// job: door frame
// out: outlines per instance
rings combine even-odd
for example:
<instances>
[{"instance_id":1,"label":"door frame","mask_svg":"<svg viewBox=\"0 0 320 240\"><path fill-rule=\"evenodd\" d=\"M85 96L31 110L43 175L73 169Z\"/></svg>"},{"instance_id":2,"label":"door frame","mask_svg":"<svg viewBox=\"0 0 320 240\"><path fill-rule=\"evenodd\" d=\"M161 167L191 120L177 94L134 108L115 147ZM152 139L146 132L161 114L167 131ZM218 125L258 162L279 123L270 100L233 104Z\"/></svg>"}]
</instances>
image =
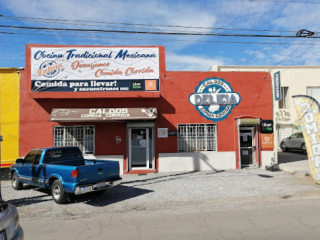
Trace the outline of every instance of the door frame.
<instances>
[{"instance_id":1,"label":"door frame","mask_svg":"<svg viewBox=\"0 0 320 240\"><path fill-rule=\"evenodd\" d=\"M138 122L136 123L127 123L127 159L128 165L127 167L128 171L133 170L151 170L155 169L155 123L153 122ZM132 152L132 148L131 144L132 138L132 129L145 129L146 131L146 155L147 157L146 162L146 166L144 167L132 167L132 162L131 158ZM150 147L149 140L149 134L151 130L152 142L152 147L151 145L152 150L151 169L149 166L149 160L150 162L149 155L149 151Z\"/></svg>"},{"instance_id":2,"label":"door frame","mask_svg":"<svg viewBox=\"0 0 320 240\"><path fill-rule=\"evenodd\" d=\"M239 166L240 168L247 167L260 167L260 163L259 144L259 135L258 126L256 125L239 125L238 130L238 142L239 160ZM253 148L252 155L252 164L250 165L243 165L241 159L241 153L240 134L241 130L251 130L252 135L252 150Z\"/></svg>"}]
</instances>

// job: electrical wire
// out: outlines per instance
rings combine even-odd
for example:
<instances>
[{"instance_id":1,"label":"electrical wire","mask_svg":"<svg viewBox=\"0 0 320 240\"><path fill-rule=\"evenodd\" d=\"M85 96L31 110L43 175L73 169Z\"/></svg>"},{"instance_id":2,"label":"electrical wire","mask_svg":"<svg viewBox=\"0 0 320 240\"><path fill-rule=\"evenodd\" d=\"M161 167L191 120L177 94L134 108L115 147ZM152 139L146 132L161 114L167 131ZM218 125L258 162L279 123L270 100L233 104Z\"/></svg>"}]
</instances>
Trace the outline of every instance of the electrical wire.
<instances>
[{"instance_id":1,"label":"electrical wire","mask_svg":"<svg viewBox=\"0 0 320 240\"><path fill-rule=\"evenodd\" d=\"M102 25L92 25L92 22L93 23L97 24L117 25L138 26L156 27L175 28L197 29L214 30L240 31L244 31L265 32L287 32L296 33L296 31L291 30L287 31L283 30L275 30L257 29L235 28L212 27L193 26L179 25L162 25L148 24L134 23L136 24L130 23L124 23L120 22L118 23L114 22L92 21L77 20L61 19L42 18L24 17L20 17L8 16L0 15L1 18L16 20L33 21L37 22L54 23L64 24L77 25L87 25L83 23L91 23L91 24L86 26L104 26Z\"/></svg>"},{"instance_id":2,"label":"electrical wire","mask_svg":"<svg viewBox=\"0 0 320 240\"><path fill-rule=\"evenodd\" d=\"M5 28L19 29L38 30L47 30L62 31L85 32L108 33L132 34L140 34L161 35L184 36L205 36L228 37L240 37L273 38L299 38L299 36L287 35L274 35L252 34L236 34L214 33L196 33L188 32L190 33L180 32L171 32L149 31L142 31L120 30L111 30L99 29L67 28L45 27L38 27L22 26L4 25L0 25L0 27ZM307 38L320 38L320 37L315 36L311 36Z\"/></svg>"},{"instance_id":3,"label":"electrical wire","mask_svg":"<svg viewBox=\"0 0 320 240\"><path fill-rule=\"evenodd\" d=\"M132 40L153 41L169 41L176 42L188 42L195 43L193 42L210 43L218 43L239 44L247 44L268 45L300 45L301 43L278 42L255 42L235 41L229 41L207 40L197 40L175 39L157 39L135 38L129 37L131 38L119 37L110 37L102 36L96 37L98 36L78 35L64 35L58 34L60 35L52 34L30 33L12 32L8 32L0 31L0 34L16 35L37 36L59 37L81 38L90 39L121 39ZM320 45L320 43L318 44L312 44L304 43L304 45Z\"/></svg>"}]
</instances>

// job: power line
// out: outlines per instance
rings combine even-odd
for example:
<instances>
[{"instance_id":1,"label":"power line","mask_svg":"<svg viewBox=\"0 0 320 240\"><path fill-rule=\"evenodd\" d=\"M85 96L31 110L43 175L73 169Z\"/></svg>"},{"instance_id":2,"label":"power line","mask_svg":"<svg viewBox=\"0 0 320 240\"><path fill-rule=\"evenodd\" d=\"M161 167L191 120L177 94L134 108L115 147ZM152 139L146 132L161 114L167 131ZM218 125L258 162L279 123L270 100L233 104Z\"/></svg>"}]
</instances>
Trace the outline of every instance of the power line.
<instances>
[{"instance_id":1,"label":"power line","mask_svg":"<svg viewBox=\"0 0 320 240\"><path fill-rule=\"evenodd\" d=\"M8 16L0 15L1 18L3 18L15 20L20 20L29 21L51 23L66 24L77 25L98 26L104 26L102 25L93 25L96 24L119 25L132 26L138 26L155 27L176 28L197 29L216 30L237 31L244 31L265 32L288 32L295 33L296 31L291 30L287 31L283 30L277 30L257 29L235 28L212 27L193 26L179 25L162 25L148 24L134 23L136 24L130 23L115 22L93 21L76 20L64 19L60 19L42 18L24 17L20 17ZM83 24L85 23L91 23L89 24Z\"/></svg>"},{"instance_id":2,"label":"power line","mask_svg":"<svg viewBox=\"0 0 320 240\"><path fill-rule=\"evenodd\" d=\"M203 40L196 40L176 39L153 39L139 38L135 38L129 37L131 38L117 37L107 37L99 36L99 37L83 35L61 35L51 34L31 33L12 32L8 32L0 31L0 34L16 35L43 36L63 37L80 38L95 39L99 38L100 39L121 39L132 40L153 41L163 41L184 42L192 42L213 43L219 43L240 44L247 44L268 45L300 45L301 43L275 42L255 42L235 41L223 41ZM303 43L305 45L320 45L320 44L313 44Z\"/></svg>"},{"instance_id":3,"label":"power line","mask_svg":"<svg viewBox=\"0 0 320 240\"><path fill-rule=\"evenodd\" d=\"M291 35L274 35L252 34L236 34L214 33L204 33L198 32L200 33L190 32L178 32L144 31L121 30L90 29L68 28L45 27L40 27L20 26L0 25L0 27L5 28L21 29L36 30L45 30L64 31L85 32L108 33L131 34L140 34L161 35L184 36L205 36L228 37L245 37L268 38L299 38L299 37ZM320 38L315 36L311 36L307 38Z\"/></svg>"}]
</instances>

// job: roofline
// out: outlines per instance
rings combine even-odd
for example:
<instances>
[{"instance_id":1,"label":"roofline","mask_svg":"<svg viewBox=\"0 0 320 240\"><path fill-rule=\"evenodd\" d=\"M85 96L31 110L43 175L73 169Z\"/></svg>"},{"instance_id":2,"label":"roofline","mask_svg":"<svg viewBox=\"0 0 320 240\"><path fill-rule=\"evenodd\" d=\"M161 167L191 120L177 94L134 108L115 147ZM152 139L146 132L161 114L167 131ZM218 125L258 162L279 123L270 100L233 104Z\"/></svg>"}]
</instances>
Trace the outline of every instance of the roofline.
<instances>
[{"instance_id":1,"label":"roofline","mask_svg":"<svg viewBox=\"0 0 320 240\"><path fill-rule=\"evenodd\" d=\"M305 68L310 69L319 68L320 70L320 66L319 65L315 66L298 65L294 66L268 66L264 65L258 66L259 65L254 66L248 65L212 65L212 68L214 68L214 67L219 69L220 68L248 68L265 69L269 69L271 70L276 69L297 68Z\"/></svg>"},{"instance_id":2,"label":"roofline","mask_svg":"<svg viewBox=\"0 0 320 240\"><path fill-rule=\"evenodd\" d=\"M0 67L0 71L3 70L10 70L21 71L25 69L24 67Z\"/></svg>"}]
</instances>

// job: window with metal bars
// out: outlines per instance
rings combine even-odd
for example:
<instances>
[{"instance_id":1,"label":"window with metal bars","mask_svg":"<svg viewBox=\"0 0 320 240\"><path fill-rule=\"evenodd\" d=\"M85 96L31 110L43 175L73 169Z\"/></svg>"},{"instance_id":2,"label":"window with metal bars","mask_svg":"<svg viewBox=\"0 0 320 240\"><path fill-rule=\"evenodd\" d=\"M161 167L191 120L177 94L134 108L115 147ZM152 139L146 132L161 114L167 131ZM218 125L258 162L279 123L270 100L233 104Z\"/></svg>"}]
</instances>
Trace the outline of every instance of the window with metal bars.
<instances>
[{"instance_id":1,"label":"window with metal bars","mask_svg":"<svg viewBox=\"0 0 320 240\"><path fill-rule=\"evenodd\" d=\"M79 147L83 154L94 154L94 133L95 131L94 126L55 126L54 129L54 146L56 147L69 146L74 146Z\"/></svg>"},{"instance_id":2,"label":"window with metal bars","mask_svg":"<svg viewBox=\"0 0 320 240\"><path fill-rule=\"evenodd\" d=\"M178 151L181 152L205 151L217 151L216 130L216 124L178 124Z\"/></svg>"}]
</instances>

